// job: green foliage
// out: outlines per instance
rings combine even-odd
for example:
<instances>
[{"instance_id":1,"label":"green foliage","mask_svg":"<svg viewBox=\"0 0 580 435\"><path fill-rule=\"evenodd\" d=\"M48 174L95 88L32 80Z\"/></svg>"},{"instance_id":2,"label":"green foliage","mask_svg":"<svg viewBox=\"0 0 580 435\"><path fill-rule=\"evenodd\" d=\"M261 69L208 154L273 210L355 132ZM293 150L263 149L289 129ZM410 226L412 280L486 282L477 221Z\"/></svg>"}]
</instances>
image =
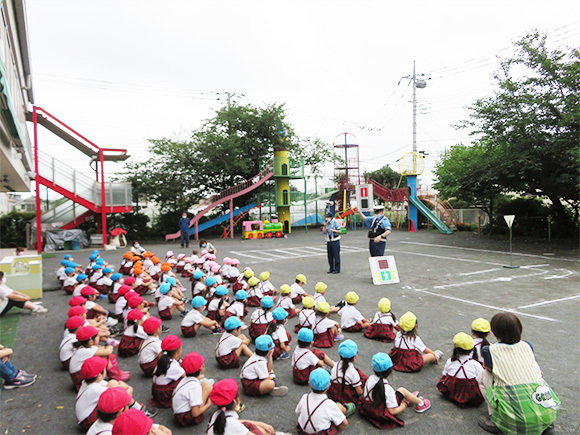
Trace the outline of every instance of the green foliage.
<instances>
[{"instance_id":1,"label":"green foliage","mask_svg":"<svg viewBox=\"0 0 580 435\"><path fill-rule=\"evenodd\" d=\"M147 239L151 238L151 229L148 225L150 220L148 216L142 213L118 213L118 214L107 215L107 229L109 232L115 228L119 227L127 231L126 237L129 244L132 240Z\"/></svg>"},{"instance_id":2,"label":"green foliage","mask_svg":"<svg viewBox=\"0 0 580 435\"><path fill-rule=\"evenodd\" d=\"M401 188L406 187L406 177L401 178L401 174L398 172L392 169L388 164L376 170L371 172L364 172L364 179L372 179L385 186L392 189Z\"/></svg>"},{"instance_id":3,"label":"green foliage","mask_svg":"<svg viewBox=\"0 0 580 435\"><path fill-rule=\"evenodd\" d=\"M6 214L0 215L0 248L15 248L19 246L26 247L26 225L32 221L36 216L34 212L19 212L14 210Z\"/></svg>"}]
</instances>

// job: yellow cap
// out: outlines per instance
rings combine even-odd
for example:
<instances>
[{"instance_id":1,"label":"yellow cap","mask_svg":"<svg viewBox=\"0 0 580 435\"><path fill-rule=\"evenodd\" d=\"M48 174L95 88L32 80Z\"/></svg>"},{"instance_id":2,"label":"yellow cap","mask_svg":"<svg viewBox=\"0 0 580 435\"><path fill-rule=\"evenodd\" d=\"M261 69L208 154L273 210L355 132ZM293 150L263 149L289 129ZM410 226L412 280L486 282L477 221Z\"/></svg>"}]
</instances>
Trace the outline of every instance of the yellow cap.
<instances>
[{"instance_id":1,"label":"yellow cap","mask_svg":"<svg viewBox=\"0 0 580 435\"><path fill-rule=\"evenodd\" d=\"M464 350L470 350L474 348L474 342L473 337L463 332L460 332L454 336L453 341L454 345Z\"/></svg>"},{"instance_id":2,"label":"yellow cap","mask_svg":"<svg viewBox=\"0 0 580 435\"><path fill-rule=\"evenodd\" d=\"M328 286L323 282L318 282L315 286L315 291L318 293L322 293L326 290Z\"/></svg>"},{"instance_id":3,"label":"yellow cap","mask_svg":"<svg viewBox=\"0 0 580 435\"><path fill-rule=\"evenodd\" d=\"M248 285L251 287L253 287L260 283L259 279L254 276L253 276L248 279Z\"/></svg>"},{"instance_id":4,"label":"yellow cap","mask_svg":"<svg viewBox=\"0 0 580 435\"><path fill-rule=\"evenodd\" d=\"M280 292L283 294L287 294L291 293L291 289L289 285L287 284L283 284L280 288Z\"/></svg>"},{"instance_id":5,"label":"yellow cap","mask_svg":"<svg viewBox=\"0 0 580 435\"><path fill-rule=\"evenodd\" d=\"M378 303L378 306L381 313L386 313L390 312L391 308L391 301L387 298L381 298Z\"/></svg>"},{"instance_id":6,"label":"yellow cap","mask_svg":"<svg viewBox=\"0 0 580 435\"><path fill-rule=\"evenodd\" d=\"M320 302L317 306L317 310L322 313L328 313L330 310L330 305L328 302L324 301L322 302Z\"/></svg>"},{"instance_id":7,"label":"yellow cap","mask_svg":"<svg viewBox=\"0 0 580 435\"><path fill-rule=\"evenodd\" d=\"M248 269L244 271L244 277L246 278L250 278L254 276L254 272L250 269Z\"/></svg>"},{"instance_id":8,"label":"yellow cap","mask_svg":"<svg viewBox=\"0 0 580 435\"><path fill-rule=\"evenodd\" d=\"M472 330L485 333L490 332L491 328L490 324L486 319L480 318L478 318L473 321L471 326Z\"/></svg>"},{"instance_id":9,"label":"yellow cap","mask_svg":"<svg viewBox=\"0 0 580 435\"><path fill-rule=\"evenodd\" d=\"M345 298L346 302L350 304L354 304L358 302L359 301L359 297L356 292L352 292L352 291L347 293Z\"/></svg>"},{"instance_id":10,"label":"yellow cap","mask_svg":"<svg viewBox=\"0 0 580 435\"><path fill-rule=\"evenodd\" d=\"M404 331L409 332L413 330L416 324L417 320L417 317L411 312L409 311L407 312L401 316L400 321L400 326Z\"/></svg>"},{"instance_id":11,"label":"yellow cap","mask_svg":"<svg viewBox=\"0 0 580 435\"><path fill-rule=\"evenodd\" d=\"M306 279L305 275L301 274L298 274L295 279L298 281L300 281L304 283L305 284L307 283L307 279Z\"/></svg>"},{"instance_id":12,"label":"yellow cap","mask_svg":"<svg viewBox=\"0 0 580 435\"><path fill-rule=\"evenodd\" d=\"M270 273L266 271L260 274L260 279L263 281L265 281L269 279L270 275Z\"/></svg>"},{"instance_id":13,"label":"yellow cap","mask_svg":"<svg viewBox=\"0 0 580 435\"><path fill-rule=\"evenodd\" d=\"M302 299L302 303L303 307L307 308L311 308L315 306L315 300L311 297L309 296Z\"/></svg>"}]
</instances>

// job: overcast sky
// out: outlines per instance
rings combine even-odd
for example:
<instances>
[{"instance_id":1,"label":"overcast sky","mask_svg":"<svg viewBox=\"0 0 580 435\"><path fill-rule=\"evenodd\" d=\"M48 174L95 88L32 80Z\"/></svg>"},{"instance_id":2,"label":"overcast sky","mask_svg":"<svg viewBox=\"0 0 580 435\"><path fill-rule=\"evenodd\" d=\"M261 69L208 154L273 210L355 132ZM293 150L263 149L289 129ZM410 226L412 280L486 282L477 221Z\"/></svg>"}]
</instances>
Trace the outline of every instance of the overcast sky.
<instances>
[{"instance_id":1,"label":"overcast sky","mask_svg":"<svg viewBox=\"0 0 580 435\"><path fill-rule=\"evenodd\" d=\"M412 147L412 86L400 77L411 75L414 59L419 72L431 77L425 89L418 89L418 149L428 153L422 183L433 184L431 170L445 148L470 141L466 131L457 131L450 126L468 116L467 105L493 91L491 75L498 65L497 56L513 54L513 42L534 28L548 32L550 45L580 46L580 1L363 1L277 1L77 0L27 0L28 20L35 103L65 121L100 146L126 148L134 159L146 160L147 138L183 137L226 103L223 95L216 97L215 92L232 92L245 95L235 100L241 104L286 103L290 121L298 135L316 137L332 143L341 132L354 133L360 146L361 173L388 164L398 170L397 160ZM49 132L42 132L40 148L88 173L87 159L69 146L61 145ZM121 164L107 163L107 170L120 171ZM333 168L327 168L325 175L331 177Z\"/></svg>"}]
</instances>

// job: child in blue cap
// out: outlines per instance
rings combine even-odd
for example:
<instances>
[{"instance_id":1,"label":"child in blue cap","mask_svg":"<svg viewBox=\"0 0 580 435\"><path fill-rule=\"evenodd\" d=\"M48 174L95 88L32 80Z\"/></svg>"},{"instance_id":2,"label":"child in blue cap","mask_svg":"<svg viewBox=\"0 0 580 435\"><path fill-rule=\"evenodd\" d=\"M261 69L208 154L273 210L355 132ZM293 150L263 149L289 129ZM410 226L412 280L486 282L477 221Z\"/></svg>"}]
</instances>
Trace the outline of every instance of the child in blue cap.
<instances>
[{"instance_id":1,"label":"child in blue cap","mask_svg":"<svg viewBox=\"0 0 580 435\"><path fill-rule=\"evenodd\" d=\"M272 312L273 321L268 326L266 333L267 335L271 336L274 342L275 346L272 357L274 360L281 359L288 359L290 350L291 337L286 330L284 326L286 324L288 313L282 307L277 307Z\"/></svg>"},{"instance_id":2,"label":"child in blue cap","mask_svg":"<svg viewBox=\"0 0 580 435\"><path fill-rule=\"evenodd\" d=\"M113 284L111 277L113 273L112 269L108 267L102 267L102 274L96 281L94 287L102 294L108 294Z\"/></svg>"},{"instance_id":3,"label":"child in blue cap","mask_svg":"<svg viewBox=\"0 0 580 435\"><path fill-rule=\"evenodd\" d=\"M65 279L66 279L66 275L65 270L68 266L69 261L65 259L62 259L60 263L60 267L58 268L56 272L56 276L60 283L62 285Z\"/></svg>"},{"instance_id":4,"label":"child in blue cap","mask_svg":"<svg viewBox=\"0 0 580 435\"><path fill-rule=\"evenodd\" d=\"M70 266L71 262L70 264L69 262L69 266L65 268L64 272L66 277L63 282L63 289L68 295L72 295L73 293L77 283L76 278L77 275L74 268Z\"/></svg>"},{"instance_id":5,"label":"child in blue cap","mask_svg":"<svg viewBox=\"0 0 580 435\"><path fill-rule=\"evenodd\" d=\"M205 276L204 272L198 269L194 271L190 279L192 282L191 288L192 294L192 298L199 295L201 296L206 288L205 283Z\"/></svg>"},{"instance_id":6,"label":"child in blue cap","mask_svg":"<svg viewBox=\"0 0 580 435\"><path fill-rule=\"evenodd\" d=\"M364 388L363 394L359 401L359 408L360 414L376 427L382 429L392 429L397 427L404 426L404 422L397 416L410 406L415 406L415 411L421 413L429 409L431 405L430 401L418 395L418 390L412 393L402 387L398 388L396 392L386 379L393 372L393 363L389 355L385 353L376 353L372 359L372 363L374 374L369 377Z\"/></svg>"},{"instance_id":7,"label":"child in blue cap","mask_svg":"<svg viewBox=\"0 0 580 435\"><path fill-rule=\"evenodd\" d=\"M324 368L325 364L332 368L335 364L325 353L317 349L310 349L314 338L314 334L311 329L305 328L300 328L297 339L298 345L295 350L292 359L293 375L293 379L296 384L303 385L307 384L311 372L317 368L320 367Z\"/></svg>"},{"instance_id":8,"label":"child in blue cap","mask_svg":"<svg viewBox=\"0 0 580 435\"><path fill-rule=\"evenodd\" d=\"M228 293L228 289L224 285L219 285L215 288L215 292L213 294L213 299L209 302L208 309L208 313L207 317L219 323L221 323L225 315L226 310L229 304L226 298Z\"/></svg>"},{"instance_id":9,"label":"child in blue cap","mask_svg":"<svg viewBox=\"0 0 580 435\"><path fill-rule=\"evenodd\" d=\"M245 317L248 313L246 306L246 302L248 298L248 293L244 290L238 290L235 295L235 301L227 308L224 316L224 320L232 316L236 316L239 320L243 321ZM247 329L247 326L243 325L241 329Z\"/></svg>"},{"instance_id":10,"label":"child in blue cap","mask_svg":"<svg viewBox=\"0 0 580 435\"><path fill-rule=\"evenodd\" d=\"M330 398L340 403L357 402L363 391L368 376L355 367L354 363L358 354L358 346L354 341L349 339L341 343L338 349L338 352L341 359L331 370L331 385L328 394Z\"/></svg>"},{"instance_id":11,"label":"child in blue cap","mask_svg":"<svg viewBox=\"0 0 580 435\"><path fill-rule=\"evenodd\" d=\"M212 298L214 294L217 287L218 283L217 279L213 276L209 276L205 278L204 285L205 283L205 288L202 293L202 296L206 298Z\"/></svg>"},{"instance_id":12,"label":"child in blue cap","mask_svg":"<svg viewBox=\"0 0 580 435\"><path fill-rule=\"evenodd\" d=\"M250 321L249 332L250 338L255 341L257 337L265 334L269 323L273 321L271 310L273 306L273 299L268 296L264 296L261 301L261 307L257 309L252 313Z\"/></svg>"},{"instance_id":13,"label":"child in blue cap","mask_svg":"<svg viewBox=\"0 0 580 435\"><path fill-rule=\"evenodd\" d=\"M210 319L202 314L207 304L207 300L201 296L195 296L191 302L193 309L187 313L181 323L181 330L184 337L195 337L201 325L210 330L215 334L224 332L224 331L215 320Z\"/></svg>"},{"instance_id":14,"label":"child in blue cap","mask_svg":"<svg viewBox=\"0 0 580 435\"><path fill-rule=\"evenodd\" d=\"M345 429L348 425L347 417L353 414L356 408L354 403L349 403L345 406L335 402L326 396L326 392L330 385L330 376L328 372L322 368L317 368L310 373L309 382L312 392L303 395L298 404L295 411L298 416L297 431L301 434L319 434L329 435L338 433Z\"/></svg>"},{"instance_id":15,"label":"child in blue cap","mask_svg":"<svg viewBox=\"0 0 580 435\"><path fill-rule=\"evenodd\" d=\"M72 295L73 296L81 296L81 291L84 287L88 285L88 277L86 274L83 273L79 274L75 277L76 282Z\"/></svg>"},{"instance_id":16,"label":"child in blue cap","mask_svg":"<svg viewBox=\"0 0 580 435\"><path fill-rule=\"evenodd\" d=\"M239 358L242 353L248 357L252 357L253 353L248 346L250 343L250 339L241 334L241 329L243 325L242 321L237 316L230 316L225 320L224 325L225 331L218 341L215 351L215 358L220 368L235 368L239 367Z\"/></svg>"},{"instance_id":17,"label":"child in blue cap","mask_svg":"<svg viewBox=\"0 0 580 435\"><path fill-rule=\"evenodd\" d=\"M288 392L288 387L284 386L277 386L273 369L273 363L272 354L275 346L272 338L268 335L261 335L255 339L256 350L254 354L248 359L242 368L240 375L242 386L245 393L249 396L262 396L268 394L275 396L285 396Z\"/></svg>"},{"instance_id":18,"label":"child in blue cap","mask_svg":"<svg viewBox=\"0 0 580 435\"><path fill-rule=\"evenodd\" d=\"M161 298L159 300L157 305L159 317L163 320L171 320L174 313L176 309L180 311L184 317L190 310L186 310L184 302L173 297L170 284L164 283L160 286L159 290L161 294Z\"/></svg>"}]
</instances>

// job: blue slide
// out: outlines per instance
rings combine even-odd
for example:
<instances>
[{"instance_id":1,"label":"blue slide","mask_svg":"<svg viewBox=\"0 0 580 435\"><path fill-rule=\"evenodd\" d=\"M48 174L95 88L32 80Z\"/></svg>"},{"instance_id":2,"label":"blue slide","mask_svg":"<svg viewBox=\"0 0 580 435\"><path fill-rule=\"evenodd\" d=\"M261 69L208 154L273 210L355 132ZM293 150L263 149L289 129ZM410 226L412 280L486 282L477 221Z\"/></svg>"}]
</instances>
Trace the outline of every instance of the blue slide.
<instances>
[{"instance_id":1,"label":"blue slide","mask_svg":"<svg viewBox=\"0 0 580 435\"><path fill-rule=\"evenodd\" d=\"M208 229L214 226L224 222L229 221L230 217L230 212L225 213L225 214L198 225L198 232ZM244 206L233 211L233 216L234 218L247 211L257 207L257 203L251 203ZM195 226L191 226L189 230L189 235L194 237L195 233Z\"/></svg>"},{"instance_id":2,"label":"blue slide","mask_svg":"<svg viewBox=\"0 0 580 435\"><path fill-rule=\"evenodd\" d=\"M428 218L431 223L441 232L444 234L452 234L453 230L448 227L439 219L428 209L418 197L414 197L410 196L409 200L424 216Z\"/></svg>"}]
</instances>

